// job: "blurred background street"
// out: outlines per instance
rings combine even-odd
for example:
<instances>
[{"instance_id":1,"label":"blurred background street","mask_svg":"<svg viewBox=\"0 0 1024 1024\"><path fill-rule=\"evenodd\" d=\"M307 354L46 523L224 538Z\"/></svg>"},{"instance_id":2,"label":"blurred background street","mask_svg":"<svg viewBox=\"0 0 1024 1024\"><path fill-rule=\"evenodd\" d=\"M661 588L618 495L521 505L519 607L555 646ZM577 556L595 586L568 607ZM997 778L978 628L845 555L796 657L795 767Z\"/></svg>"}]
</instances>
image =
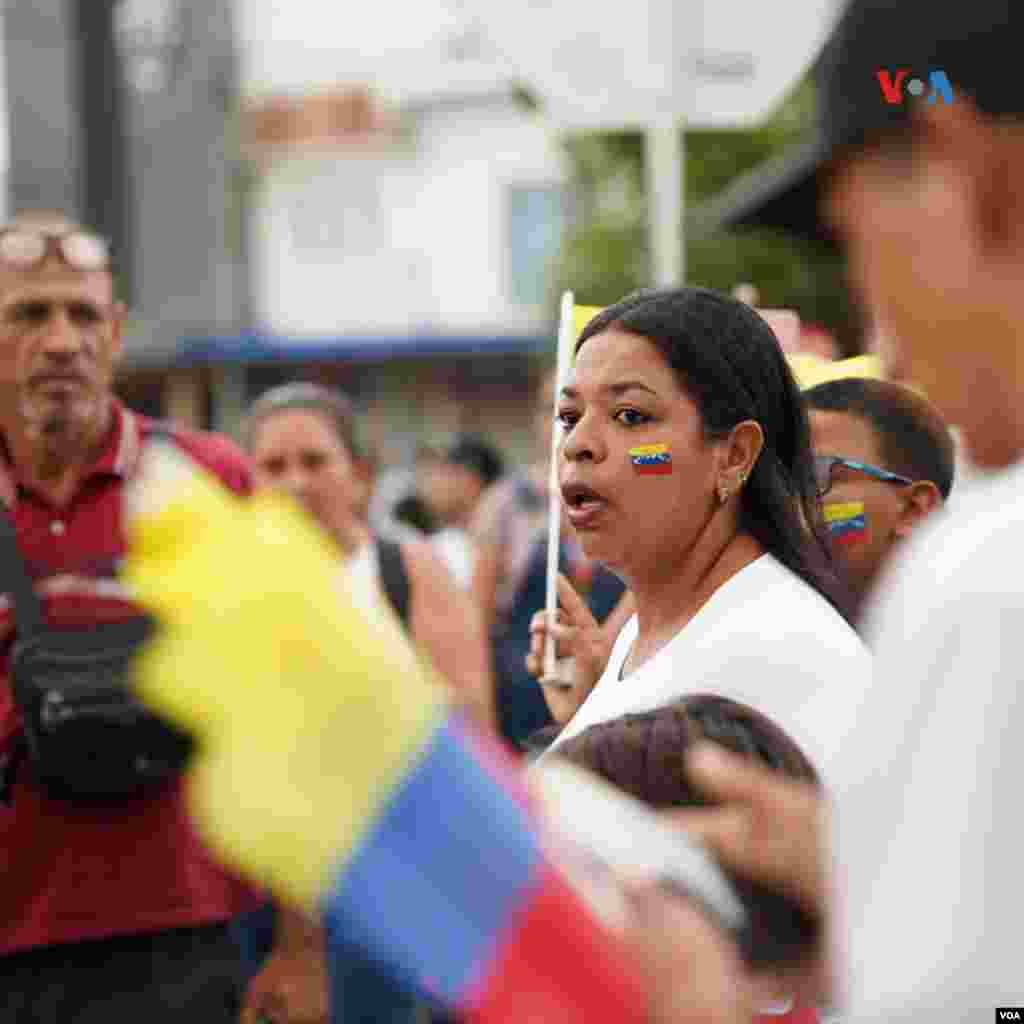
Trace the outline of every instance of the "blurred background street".
<instances>
[{"instance_id":1,"label":"blurred background street","mask_svg":"<svg viewBox=\"0 0 1024 1024\"><path fill-rule=\"evenodd\" d=\"M234 434L245 404L269 386L296 377L340 386L358 402L365 431L384 463L410 461L417 444L466 430L485 435L513 458L529 455L531 396L553 355L557 294L570 287L581 304L604 305L656 278L650 234L649 148L636 125L567 120L528 74L510 74L479 14L483 4L376 5L357 14L328 5L219 0L8 0L4 17L4 194L10 209L39 205L73 212L113 240L122 292L133 313L118 390L135 409ZM851 311L835 249L800 208L773 210L775 224L763 226L764 198L813 129L815 94L808 67L754 124L680 126L683 264L688 282L726 290L750 282L758 305L799 310L807 347L835 355L860 352L864 330ZM743 61L734 56L707 73L743 85Z\"/></svg>"}]
</instances>

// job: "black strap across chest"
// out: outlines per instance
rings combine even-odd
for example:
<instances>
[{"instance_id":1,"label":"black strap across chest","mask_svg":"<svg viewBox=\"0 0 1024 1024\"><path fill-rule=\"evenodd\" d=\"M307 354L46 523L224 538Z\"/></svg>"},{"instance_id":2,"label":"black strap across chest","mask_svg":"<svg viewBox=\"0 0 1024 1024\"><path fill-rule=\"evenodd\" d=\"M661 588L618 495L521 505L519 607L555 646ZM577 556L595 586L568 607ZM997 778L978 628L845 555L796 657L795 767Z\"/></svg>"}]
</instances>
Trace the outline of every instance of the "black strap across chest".
<instances>
[{"instance_id":1,"label":"black strap across chest","mask_svg":"<svg viewBox=\"0 0 1024 1024\"><path fill-rule=\"evenodd\" d=\"M13 600L15 620L19 635L23 641L47 632L48 628L43 609L43 603L34 587L18 544L13 512L0 501L0 592L9 594ZM146 441L158 439L177 443L171 424L159 421L147 432Z\"/></svg>"}]
</instances>

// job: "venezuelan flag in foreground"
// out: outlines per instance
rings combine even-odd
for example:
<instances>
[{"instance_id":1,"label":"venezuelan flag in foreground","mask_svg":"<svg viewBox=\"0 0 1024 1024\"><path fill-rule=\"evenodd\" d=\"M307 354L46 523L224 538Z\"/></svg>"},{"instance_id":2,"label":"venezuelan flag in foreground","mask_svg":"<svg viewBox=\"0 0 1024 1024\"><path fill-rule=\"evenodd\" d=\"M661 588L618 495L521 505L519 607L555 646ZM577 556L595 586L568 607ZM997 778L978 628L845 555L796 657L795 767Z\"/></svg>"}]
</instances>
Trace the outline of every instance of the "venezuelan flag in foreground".
<instances>
[{"instance_id":1,"label":"venezuelan flag in foreground","mask_svg":"<svg viewBox=\"0 0 1024 1024\"><path fill-rule=\"evenodd\" d=\"M391 616L366 616L337 583L338 552L290 501L271 494L243 503L166 445L152 445L129 505L126 581L162 626L136 667L144 697L196 733L203 753L193 781L193 808L209 839L241 867L326 917L334 941L365 950L413 990L440 1000L478 1021L639 1022L645 1018L645 1000L621 944L599 924L544 855L524 794L504 753L472 738L447 708Z\"/></svg>"}]
</instances>

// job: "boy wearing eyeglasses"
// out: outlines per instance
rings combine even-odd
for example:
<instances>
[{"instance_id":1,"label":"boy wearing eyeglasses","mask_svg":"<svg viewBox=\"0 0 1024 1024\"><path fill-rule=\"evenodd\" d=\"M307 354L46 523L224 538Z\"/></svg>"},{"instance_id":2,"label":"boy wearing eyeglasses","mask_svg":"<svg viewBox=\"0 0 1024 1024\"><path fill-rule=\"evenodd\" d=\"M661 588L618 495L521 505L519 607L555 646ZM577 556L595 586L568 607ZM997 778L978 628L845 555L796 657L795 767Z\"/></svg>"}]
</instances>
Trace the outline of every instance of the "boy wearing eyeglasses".
<instances>
[{"instance_id":1,"label":"boy wearing eyeglasses","mask_svg":"<svg viewBox=\"0 0 1024 1024\"><path fill-rule=\"evenodd\" d=\"M893 382L859 378L849 378L825 382L805 391L815 455L816 473L823 511L836 554L861 598L869 591L895 547L949 498L954 478L954 442L938 411L916 393Z\"/></svg>"}]
</instances>

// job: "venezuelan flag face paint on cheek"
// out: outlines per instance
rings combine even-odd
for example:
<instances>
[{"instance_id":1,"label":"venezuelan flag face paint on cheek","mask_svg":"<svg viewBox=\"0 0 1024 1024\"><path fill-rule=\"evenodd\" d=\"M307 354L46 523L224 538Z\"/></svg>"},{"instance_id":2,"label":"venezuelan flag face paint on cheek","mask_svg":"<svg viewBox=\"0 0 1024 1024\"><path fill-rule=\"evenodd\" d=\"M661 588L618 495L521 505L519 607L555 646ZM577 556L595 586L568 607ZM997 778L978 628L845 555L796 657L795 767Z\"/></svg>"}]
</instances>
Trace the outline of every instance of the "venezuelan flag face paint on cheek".
<instances>
[{"instance_id":1,"label":"venezuelan flag face paint on cheek","mask_svg":"<svg viewBox=\"0 0 1024 1024\"><path fill-rule=\"evenodd\" d=\"M823 514L832 542L843 546L867 542L868 537L868 526L863 502L847 502L845 503L829 503L824 506Z\"/></svg>"},{"instance_id":2,"label":"venezuelan flag face paint on cheek","mask_svg":"<svg viewBox=\"0 0 1024 1024\"><path fill-rule=\"evenodd\" d=\"M659 443L634 447L629 449L629 455L637 475L669 475L672 471L671 455L666 444Z\"/></svg>"}]
</instances>

